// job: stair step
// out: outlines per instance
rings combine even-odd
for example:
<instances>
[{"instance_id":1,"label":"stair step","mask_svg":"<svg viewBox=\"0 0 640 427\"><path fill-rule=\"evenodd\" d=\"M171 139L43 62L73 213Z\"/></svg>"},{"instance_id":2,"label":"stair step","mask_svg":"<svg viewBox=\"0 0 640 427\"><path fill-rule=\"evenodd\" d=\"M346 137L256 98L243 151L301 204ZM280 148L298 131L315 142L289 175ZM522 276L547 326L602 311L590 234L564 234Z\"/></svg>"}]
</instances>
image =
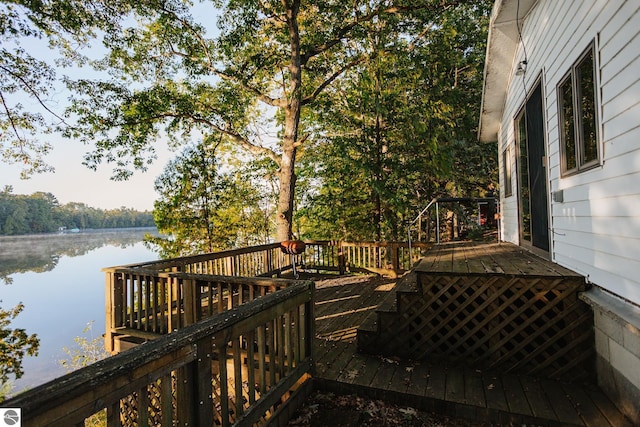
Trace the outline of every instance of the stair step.
<instances>
[{"instance_id":1,"label":"stair step","mask_svg":"<svg viewBox=\"0 0 640 427\"><path fill-rule=\"evenodd\" d=\"M390 316L397 314L397 296L398 292L405 293L414 293L418 291L417 284L417 276L413 271L403 276L398 282L395 287L384 299L378 306L375 311L371 312L359 326L357 330L358 348L361 350L375 346L375 342L380 331L380 327L384 324L384 318Z\"/></svg>"},{"instance_id":2,"label":"stair step","mask_svg":"<svg viewBox=\"0 0 640 427\"><path fill-rule=\"evenodd\" d=\"M368 332L377 333L378 329L377 314L375 311L368 314L364 321L359 325L358 330L358 334L360 331L364 331Z\"/></svg>"}]
</instances>

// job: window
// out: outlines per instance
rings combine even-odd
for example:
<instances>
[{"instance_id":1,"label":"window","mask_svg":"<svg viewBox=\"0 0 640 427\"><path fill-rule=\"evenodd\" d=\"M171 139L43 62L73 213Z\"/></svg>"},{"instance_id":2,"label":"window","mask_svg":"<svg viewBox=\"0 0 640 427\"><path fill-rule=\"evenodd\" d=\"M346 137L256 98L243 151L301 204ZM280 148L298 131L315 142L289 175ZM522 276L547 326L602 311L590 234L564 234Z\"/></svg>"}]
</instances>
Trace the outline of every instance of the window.
<instances>
[{"instance_id":1,"label":"window","mask_svg":"<svg viewBox=\"0 0 640 427\"><path fill-rule=\"evenodd\" d=\"M513 195L512 186L512 178L511 155L511 148L507 147L502 154L502 163L504 183L504 198L509 197Z\"/></svg>"},{"instance_id":2,"label":"window","mask_svg":"<svg viewBox=\"0 0 640 427\"><path fill-rule=\"evenodd\" d=\"M600 160L598 136L598 128L596 91L595 64L594 57L595 45L593 44L584 52L558 86L558 99L560 126L561 162L563 176L589 169L598 165Z\"/></svg>"}]
</instances>

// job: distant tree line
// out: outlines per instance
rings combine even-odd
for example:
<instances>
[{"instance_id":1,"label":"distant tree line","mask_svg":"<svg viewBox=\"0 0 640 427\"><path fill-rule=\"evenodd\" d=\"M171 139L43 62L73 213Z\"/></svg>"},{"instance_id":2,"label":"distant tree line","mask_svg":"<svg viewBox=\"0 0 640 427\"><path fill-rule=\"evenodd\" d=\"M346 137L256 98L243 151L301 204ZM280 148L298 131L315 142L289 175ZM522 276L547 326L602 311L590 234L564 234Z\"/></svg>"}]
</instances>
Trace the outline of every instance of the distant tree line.
<instances>
[{"instance_id":1,"label":"distant tree line","mask_svg":"<svg viewBox=\"0 0 640 427\"><path fill-rule=\"evenodd\" d=\"M0 193L0 235L13 235L56 232L62 229L86 229L109 228L155 227L152 211L141 212L125 207L107 210L90 207L83 203L73 202L61 205L52 193L38 192L28 195L13 194L12 186L5 186Z\"/></svg>"}]
</instances>

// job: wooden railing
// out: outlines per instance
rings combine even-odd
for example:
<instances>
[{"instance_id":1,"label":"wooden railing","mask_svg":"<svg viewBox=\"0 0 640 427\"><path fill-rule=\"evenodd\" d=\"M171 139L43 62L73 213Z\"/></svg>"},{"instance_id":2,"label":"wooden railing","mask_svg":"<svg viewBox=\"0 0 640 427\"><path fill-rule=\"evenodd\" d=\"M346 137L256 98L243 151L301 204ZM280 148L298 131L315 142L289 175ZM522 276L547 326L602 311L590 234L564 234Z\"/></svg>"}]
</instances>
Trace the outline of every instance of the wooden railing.
<instances>
[{"instance_id":1,"label":"wooden railing","mask_svg":"<svg viewBox=\"0 0 640 427\"><path fill-rule=\"evenodd\" d=\"M129 343L140 342L181 328L255 298L281 289L284 283L274 279L268 282L252 280L246 277L279 276L292 269L293 262L309 269L344 272L365 270L381 273L399 273L409 269L430 245L424 244L415 244L410 254L407 243L385 242L365 242L355 243L335 241L306 241L306 252L295 257L282 253L278 243L186 257L142 263L104 269L106 276L106 348L113 353L129 347ZM126 341L120 341L120 337L126 337ZM241 275L243 279L233 279Z\"/></svg>"},{"instance_id":2,"label":"wooden railing","mask_svg":"<svg viewBox=\"0 0 640 427\"><path fill-rule=\"evenodd\" d=\"M281 252L279 243L216 253L107 268L106 298L107 312L106 347L116 355L21 394L2 405L22 408L23 426L83 426L88 418L102 417L106 426L219 426L264 424L268 421L285 418L282 411L294 399L299 400L308 390L308 379L313 367L312 351L314 282L281 279L281 275L292 269L293 263L318 271L335 270L341 272L360 270L397 273L409 269L427 245L415 245L411 255L405 243L352 243L325 241L309 241L305 253L294 257ZM117 344L123 336L138 340L130 351L120 352Z\"/></svg>"},{"instance_id":3,"label":"wooden railing","mask_svg":"<svg viewBox=\"0 0 640 427\"><path fill-rule=\"evenodd\" d=\"M314 269L342 271L351 269L385 269L389 271L401 272L408 271L432 245L428 243L413 242L411 252L407 242L351 242L320 240L322 241L310 240L306 242L306 251L295 259L298 263L302 263ZM198 274L208 274L225 276L264 277L279 275L292 269L292 258L280 250L280 243L269 244L225 251L119 266L119 268L133 268L158 272L182 272Z\"/></svg>"},{"instance_id":4,"label":"wooden railing","mask_svg":"<svg viewBox=\"0 0 640 427\"><path fill-rule=\"evenodd\" d=\"M126 343L134 343L156 338L160 335L175 331L204 319L239 306L244 303L285 288L290 284L290 280L282 279L218 276L206 274L178 273L168 273L132 268L107 268L106 321L105 347L109 352L117 352L130 346L119 341L124 336Z\"/></svg>"},{"instance_id":5,"label":"wooden railing","mask_svg":"<svg viewBox=\"0 0 640 427\"><path fill-rule=\"evenodd\" d=\"M413 243L410 251L408 243L402 242L340 242L340 247L343 254L348 269L355 270L366 270L381 273L401 273L410 270L415 263L420 260L423 255L432 245L427 243Z\"/></svg>"},{"instance_id":6,"label":"wooden railing","mask_svg":"<svg viewBox=\"0 0 640 427\"><path fill-rule=\"evenodd\" d=\"M106 274L106 325L105 344L108 351L117 352L144 341L178 329L251 300L283 288L286 283L276 278L266 281L249 279L248 276L279 276L292 269L293 262L308 269L323 271L368 271L397 274L409 269L430 246L426 244L415 244L410 252L407 243L387 242L365 242L355 243L335 241L307 241L305 253L293 257L282 252L278 243L206 254L103 269ZM235 276L247 276L240 279Z\"/></svg>"},{"instance_id":7,"label":"wooden railing","mask_svg":"<svg viewBox=\"0 0 640 427\"><path fill-rule=\"evenodd\" d=\"M234 276L251 277L276 275L291 268L288 264L290 258L281 251L279 243L268 244L224 251L153 261L142 263L119 266L121 268L132 268L158 272L181 272L199 274L207 274L225 276Z\"/></svg>"},{"instance_id":8,"label":"wooden railing","mask_svg":"<svg viewBox=\"0 0 640 427\"><path fill-rule=\"evenodd\" d=\"M342 274L348 271L368 271L385 274L399 274L409 270L423 255L432 245L427 243L414 243L411 252L408 244L403 242L354 242L332 241L306 241L306 249L299 259L304 267L312 269L334 271L338 271Z\"/></svg>"},{"instance_id":9,"label":"wooden railing","mask_svg":"<svg viewBox=\"0 0 640 427\"><path fill-rule=\"evenodd\" d=\"M114 356L37 387L3 403L3 406L22 408L23 426L84 426L85 420L91 417L102 417L108 426L215 426L263 424L278 414L279 405L299 387L304 387L312 369L313 305L313 282L288 281L288 285L279 291L245 303ZM206 278L213 283L218 279Z\"/></svg>"}]
</instances>

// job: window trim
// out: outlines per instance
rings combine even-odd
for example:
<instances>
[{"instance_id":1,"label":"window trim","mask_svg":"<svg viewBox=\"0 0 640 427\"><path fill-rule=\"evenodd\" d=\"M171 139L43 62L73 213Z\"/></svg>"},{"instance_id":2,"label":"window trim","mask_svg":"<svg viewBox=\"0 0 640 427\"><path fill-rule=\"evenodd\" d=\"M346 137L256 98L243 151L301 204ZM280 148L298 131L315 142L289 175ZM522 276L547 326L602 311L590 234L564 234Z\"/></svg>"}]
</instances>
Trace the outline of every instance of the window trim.
<instances>
[{"instance_id":1,"label":"window trim","mask_svg":"<svg viewBox=\"0 0 640 427\"><path fill-rule=\"evenodd\" d=\"M503 165L504 187L504 198L513 196L513 192L512 173L513 170L511 161L512 159L511 151L511 146L509 145L503 150L502 157Z\"/></svg>"},{"instance_id":2,"label":"window trim","mask_svg":"<svg viewBox=\"0 0 640 427\"><path fill-rule=\"evenodd\" d=\"M601 165L602 154L599 103L599 85L596 43L594 39L572 65L568 72L561 78L556 88L558 111L558 126L560 149L560 161L561 177L571 176L597 167ZM595 133L595 140L597 155L595 159L583 163L586 149L584 143L582 106L579 102L581 95L581 86L578 81L578 70L582 63L591 54L593 77L593 81ZM575 149L574 157L576 166L567 170L566 134L564 123L563 93L562 88L569 81L571 82L573 118L573 133Z\"/></svg>"}]
</instances>

